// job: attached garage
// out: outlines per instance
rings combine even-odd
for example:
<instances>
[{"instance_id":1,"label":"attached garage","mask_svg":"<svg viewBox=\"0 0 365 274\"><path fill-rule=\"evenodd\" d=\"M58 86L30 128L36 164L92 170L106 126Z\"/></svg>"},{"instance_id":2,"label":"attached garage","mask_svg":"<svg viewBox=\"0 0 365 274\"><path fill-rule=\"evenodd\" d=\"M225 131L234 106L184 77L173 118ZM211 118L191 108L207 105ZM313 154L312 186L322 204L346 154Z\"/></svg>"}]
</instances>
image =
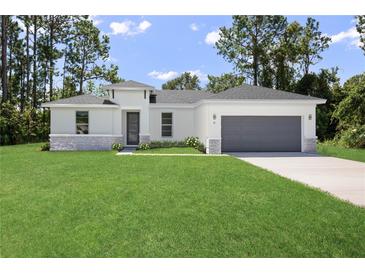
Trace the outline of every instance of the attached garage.
<instances>
[{"instance_id":1,"label":"attached garage","mask_svg":"<svg viewBox=\"0 0 365 274\"><path fill-rule=\"evenodd\" d=\"M301 129L301 116L221 116L221 129L222 151L225 152L241 151L246 152L301 152L301 138L302 134Z\"/></svg>"}]
</instances>

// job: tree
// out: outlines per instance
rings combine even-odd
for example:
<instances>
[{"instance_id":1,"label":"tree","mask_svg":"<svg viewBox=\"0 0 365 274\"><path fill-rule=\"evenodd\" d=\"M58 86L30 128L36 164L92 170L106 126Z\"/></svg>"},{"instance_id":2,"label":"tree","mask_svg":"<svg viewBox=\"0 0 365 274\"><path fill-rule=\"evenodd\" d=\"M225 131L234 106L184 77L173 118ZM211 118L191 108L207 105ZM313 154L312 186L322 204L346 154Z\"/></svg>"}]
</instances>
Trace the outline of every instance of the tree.
<instances>
[{"instance_id":1,"label":"tree","mask_svg":"<svg viewBox=\"0 0 365 274\"><path fill-rule=\"evenodd\" d=\"M359 32L360 36L360 47L364 52L364 56L365 54L365 15L361 15L356 17L357 21L356 27L358 32Z\"/></svg>"},{"instance_id":2,"label":"tree","mask_svg":"<svg viewBox=\"0 0 365 274\"><path fill-rule=\"evenodd\" d=\"M8 16L2 14L1 19L1 41L2 49L1 53L2 57L1 58L2 62L1 69L2 92L2 102L5 102L8 98L8 88L7 67L7 39L8 41L7 35L8 29L7 31L8 25Z\"/></svg>"},{"instance_id":3,"label":"tree","mask_svg":"<svg viewBox=\"0 0 365 274\"><path fill-rule=\"evenodd\" d=\"M187 72L185 72L178 77L174 79L169 81L162 85L162 89L167 90L200 90L201 88L199 84L200 84L200 80L199 80L198 76L191 74L193 73Z\"/></svg>"},{"instance_id":4,"label":"tree","mask_svg":"<svg viewBox=\"0 0 365 274\"><path fill-rule=\"evenodd\" d=\"M40 20L39 16L31 16L32 25L33 29L33 73L32 78L33 82L32 91L32 96L33 108L37 108L38 104L37 89L38 79L38 71L37 60L38 62L37 53L38 55L37 48L37 35L39 30L40 24Z\"/></svg>"},{"instance_id":5,"label":"tree","mask_svg":"<svg viewBox=\"0 0 365 274\"><path fill-rule=\"evenodd\" d=\"M283 34L279 39L278 43L274 47L269 56L272 62L272 71L273 75L272 80L273 81L272 85L277 89L289 91L292 91L294 87L298 73L296 64L298 63L299 59L300 49L298 44L303 28L298 22L294 21L287 26Z\"/></svg>"},{"instance_id":6,"label":"tree","mask_svg":"<svg viewBox=\"0 0 365 274\"><path fill-rule=\"evenodd\" d=\"M56 60L62 57L62 51L57 47L59 43L63 41L70 26L70 22L71 16L50 15L45 17L45 29L47 32L48 59L49 63L49 69L48 73L49 83L49 96L51 100L53 96L53 87L54 89L53 81L54 75L58 73L55 68L55 60Z\"/></svg>"},{"instance_id":7,"label":"tree","mask_svg":"<svg viewBox=\"0 0 365 274\"><path fill-rule=\"evenodd\" d=\"M215 45L218 50L218 54L223 56L226 60L234 65L235 70L242 75L253 79L253 85L258 85L261 73L265 68L266 63L264 61L267 54L271 50L272 46L282 34L285 29L287 22L285 17L281 16L233 16L233 20L232 27L228 28L224 27L220 27L220 37Z\"/></svg>"},{"instance_id":8,"label":"tree","mask_svg":"<svg viewBox=\"0 0 365 274\"><path fill-rule=\"evenodd\" d=\"M336 101L334 97L334 92L339 86L339 80L337 76L338 68L334 68L330 70L322 69L319 74L311 73L305 74L297 83L295 89L296 92L304 95L308 95L321 98L326 99L326 103L322 105L317 105L316 111L317 135L320 140L330 139L334 137L336 132L337 121L332 119L332 113L334 112L336 105Z\"/></svg>"},{"instance_id":9,"label":"tree","mask_svg":"<svg viewBox=\"0 0 365 274\"><path fill-rule=\"evenodd\" d=\"M336 108L335 112L333 114L333 118L338 119L340 129L346 129L358 126L365 125L365 73L354 76L347 80L344 85L343 89L346 95L344 99L340 102Z\"/></svg>"},{"instance_id":10,"label":"tree","mask_svg":"<svg viewBox=\"0 0 365 274\"><path fill-rule=\"evenodd\" d=\"M315 64L322 59L321 54L324 50L328 48L331 38L327 36L322 34L322 33L319 29L319 23L314 18L308 17L305 25L303 29L303 33L301 39L300 38L301 63L303 70L303 74L308 74L310 66Z\"/></svg>"},{"instance_id":11,"label":"tree","mask_svg":"<svg viewBox=\"0 0 365 274\"><path fill-rule=\"evenodd\" d=\"M240 86L244 83L245 79L243 76L239 76L232 73L226 73L219 76L208 75L208 79L209 81L206 87L207 90L211 92L216 93L235 87Z\"/></svg>"},{"instance_id":12,"label":"tree","mask_svg":"<svg viewBox=\"0 0 365 274\"><path fill-rule=\"evenodd\" d=\"M67 69L74 80L78 82L78 93L83 94L84 83L89 80L104 79L106 80L115 77L118 67L114 65L108 67L104 64L100 65L97 61L105 61L109 56L109 38L106 34L99 38L100 32L98 28L94 26L90 20L82 19L84 20L79 20L74 23L73 35L73 39L69 45L68 50L68 65Z\"/></svg>"}]
</instances>

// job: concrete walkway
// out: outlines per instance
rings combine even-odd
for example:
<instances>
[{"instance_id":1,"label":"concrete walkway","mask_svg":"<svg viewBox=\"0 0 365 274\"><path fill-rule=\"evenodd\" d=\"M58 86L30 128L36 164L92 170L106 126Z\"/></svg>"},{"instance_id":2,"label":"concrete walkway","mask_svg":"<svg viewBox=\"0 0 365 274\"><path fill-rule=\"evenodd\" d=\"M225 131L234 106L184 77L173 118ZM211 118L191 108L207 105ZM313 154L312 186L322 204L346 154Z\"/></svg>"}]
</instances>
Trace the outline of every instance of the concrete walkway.
<instances>
[{"instance_id":1,"label":"concrete walkway","mask_svg":"<svg viewBox=\"0 0 365 274\"><path fill-rule=\"evenodd\" d=\"M255 165L271 171L287 178L301 182L310 186L318 188L342 199L349 201L354 204L365 207L365 164L360 162L331 157L323 157L315 154L297 153L229 153L231 155Z\"/></svg>"}]
</instances>

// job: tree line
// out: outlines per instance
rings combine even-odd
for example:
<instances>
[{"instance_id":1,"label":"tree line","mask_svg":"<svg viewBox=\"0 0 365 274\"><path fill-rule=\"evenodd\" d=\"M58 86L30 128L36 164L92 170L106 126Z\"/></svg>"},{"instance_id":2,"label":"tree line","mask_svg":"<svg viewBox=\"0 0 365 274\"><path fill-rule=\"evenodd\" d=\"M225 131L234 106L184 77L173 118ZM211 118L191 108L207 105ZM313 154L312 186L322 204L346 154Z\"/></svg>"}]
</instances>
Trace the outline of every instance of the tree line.
<instances>
[{"instance_id":1,"label":"tree line","mask_svg":"<svg viewBox=\"0 0 365 274\"><path fill-rule=\"evenodd\" d=\"M233 65L233 71L218 76L208 75L208 82L205 87L201 87L199 78L191 73L186 72L162 85L163 89L207 90L215 93L223 91L229 88L239 86L245 83L323 98L327 100L326 104L317 106L317 135L321 141L330 140L352 147L365 147L365 73L353 76L341 86L337 67L322 69L317 73L311 72L311 67L319 62L322 58L322 53L330 46L331 38L321 32L319 22L309 16L303 26L297 21L289 23L285 16L232 16L232 27L220 27L219 32L219 39L215 44L217 54ZM360 36L360 46L365 55L365 16L356 16L356 28Z\"/></svg>"},{"instance_id":2,"label":"tree line","mask_svg":"<svg viewBox=\"0 0 365 274\"><path fill-rule=\"evenodd\" d=\"M105 81L113 83L123 80L118 77L118 67L112 64L107 66L109 58L109 37L101 34L99 30L88 16L71 16L55 15L39 16L35 15L15 16L2 15L1 20L1 95L0 144L11 144L47 139L49 124L48 111L40 108L41 102L82 94L86 91L95 90L95 80Z\"/></svg>"}]
</instances>

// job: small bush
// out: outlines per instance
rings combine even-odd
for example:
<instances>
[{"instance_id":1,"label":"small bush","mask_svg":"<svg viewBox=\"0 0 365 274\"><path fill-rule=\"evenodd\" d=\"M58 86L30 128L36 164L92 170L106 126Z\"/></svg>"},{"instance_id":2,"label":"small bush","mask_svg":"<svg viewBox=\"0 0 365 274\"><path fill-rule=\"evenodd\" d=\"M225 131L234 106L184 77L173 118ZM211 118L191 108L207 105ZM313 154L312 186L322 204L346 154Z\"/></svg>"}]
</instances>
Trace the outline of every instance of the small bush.
<instances>
[{"instance_id":1,"label":"small bush","mask_svg":"<svg viewBox=\"0 0 365 274\"><path fill-rule=\"evenodd\" d=\"M199 145L200 144L199 139L198 137L187 137L185 140L185 142L187 146L197 148Z\"/></svg>"},{"instance_id":2,"label":"small bush","mask_svg":"<svg viewBox=\"0 0 365 274\"><path fill-rule=\"evenodd\" d=\"M112 146L113 151L114 150L121 151L122 150L124 146L122 144L118 143L114 143Z\"/></svg>"},{"instance_id":3,"label":"small bush","mask_svg":"<svg viewBox=\"0 0 365 274\"><path fill-rule=\"evenodd\" d=\"M339 133L336 139L336 142L341 146L349 148L365 148L365 125L362 126L350 128Z\"/></svg>"},{"instance_id":4,"label":"small bush","mask_svg":"<svg viewBox=\"0 0 365 274\"><path fill-rule=\"evenodd\" d=\"M41 151L49 151L50 149L50 143L48 142L44 144L41 146Z\"/></svg>"},{"instance_id":5,"label":"small bush","mask_svg":"<svg viewBox=\"0 0 365 274\"><path fill-rule=\"evenodd\" d=\"M139 145L138 149L141 150L149 150L151 148L149 144L147 143L143 143Z\"/></svg>"},{"instance_id":6,"label":"small bush","mask_svg":"<svg viewBox=\"0 0 365 274\"><path fill-rule=\"evenodd\" d=\"M201 143L197 137L189 137L182 141L151 141L149 145L151 149L158 148L162 148L181 147L193 147L204 153L205 153L205 148L203 144Z\"/></svg>"},{"instance_id":7,"label":"small bush","mask_svg":"<svg viewBox=\"0 0 365 274\"><path fill-rule=\"evenodd\" d=\"M188 147L192 147L204 153L205 153L205 149L204 144L200 142L198 137L187 137L184 142L185 142L185 143Z\"/></svg>"}]
</instances>

